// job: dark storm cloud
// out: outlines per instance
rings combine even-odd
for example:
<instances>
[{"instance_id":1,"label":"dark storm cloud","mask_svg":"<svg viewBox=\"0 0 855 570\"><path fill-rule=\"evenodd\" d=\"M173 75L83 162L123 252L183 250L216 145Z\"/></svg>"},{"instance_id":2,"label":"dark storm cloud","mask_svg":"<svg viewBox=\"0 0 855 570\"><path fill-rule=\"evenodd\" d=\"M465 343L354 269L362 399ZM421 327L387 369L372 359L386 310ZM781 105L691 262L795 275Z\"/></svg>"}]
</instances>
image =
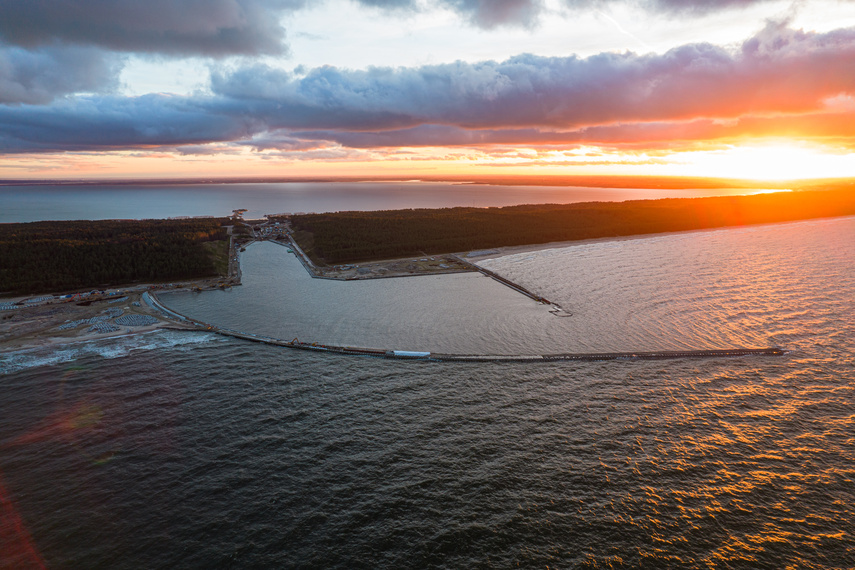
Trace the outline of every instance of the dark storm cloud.
<instances>
[{"instance_id":1,"label":"dark storm cloud","mask_svg":"<svg viewBox=\"0 0 855 570\"><path fill-rule=\"evenodd\" d=\"M57 42L82 45L92 45L115 51L156 53L178 55L200 55L216 57L239 54L281 54L285 48L284 29L278 24L283 10L301 8L305 0L89 0L82 2L63 0L0 0L0 36L5 42L29 48Z\"/></svg>"},{"instance_id":2,"label":"dark storm cloud","mask_svg":"<svg viewBox=\"0 0 855 570\"><path fill-rule=\"evenodd\" d=\"M61 96L79 92L97 92L109 91L116 87L118 72L122 64L118 57L93 48L79 47L62 47L52 46L31 50L0 45L0 104L43 104L48 103Z\"/></svg>"}]
</instances>

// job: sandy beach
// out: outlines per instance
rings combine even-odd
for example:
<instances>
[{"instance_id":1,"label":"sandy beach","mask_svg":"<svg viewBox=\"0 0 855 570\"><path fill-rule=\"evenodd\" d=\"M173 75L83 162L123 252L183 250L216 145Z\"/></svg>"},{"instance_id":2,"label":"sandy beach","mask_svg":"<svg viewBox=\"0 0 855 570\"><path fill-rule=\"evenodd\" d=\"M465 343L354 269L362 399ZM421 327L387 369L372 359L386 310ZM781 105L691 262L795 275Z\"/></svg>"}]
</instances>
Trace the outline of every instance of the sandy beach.
<instances>
[{"instance_id":1,"label":"sandy beach","mask_svg":"<svg viewBox=\"0 0 855 570\"><path fill-rule=\"evenodd\" d=\"M725 226L723 227L707 228L674 232L665 232L645 234L638 234L623 236L612 236L600 238L523 245L498 247L461 253L456 255L471 263L476 263L483 260L517 254L564 248L596 243L637 240L673 235L727 230L745 226ZM754 227L766 225L775 225L775 222L770 224L755 224Z\"/></svg>"}]
</instances>

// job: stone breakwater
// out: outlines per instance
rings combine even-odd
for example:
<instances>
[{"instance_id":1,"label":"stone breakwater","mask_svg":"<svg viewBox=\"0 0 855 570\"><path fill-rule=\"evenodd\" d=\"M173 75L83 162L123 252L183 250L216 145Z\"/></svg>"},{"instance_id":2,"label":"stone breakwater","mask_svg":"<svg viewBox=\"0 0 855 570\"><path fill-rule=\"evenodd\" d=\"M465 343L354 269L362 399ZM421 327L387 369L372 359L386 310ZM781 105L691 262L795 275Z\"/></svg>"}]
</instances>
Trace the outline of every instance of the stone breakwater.
<instances>
[{"instance_id":1,"label":"stone breakwater","mask_svg":"<svg viewBox=\"0 0 855 570\"><path fill-rule=\"evenodd\" d=\"M657 351L649 352L604 352L600 353L525 355L451 354L376 348L327 345L316 342L304 342L296 338L290 341L211 325L191 319L164 306L154 293L150 292L143 295L145 302L169 318L177 319L183 323L195 325L197 330L215 333L244 340L295 349L346 355L405 360L440 362L543 362L633 360L654 360L692 358L709 358L755 356L783 356L786 352L779 347L756 348L739 348L708 350Z\"/></svg>"}]
</instances>

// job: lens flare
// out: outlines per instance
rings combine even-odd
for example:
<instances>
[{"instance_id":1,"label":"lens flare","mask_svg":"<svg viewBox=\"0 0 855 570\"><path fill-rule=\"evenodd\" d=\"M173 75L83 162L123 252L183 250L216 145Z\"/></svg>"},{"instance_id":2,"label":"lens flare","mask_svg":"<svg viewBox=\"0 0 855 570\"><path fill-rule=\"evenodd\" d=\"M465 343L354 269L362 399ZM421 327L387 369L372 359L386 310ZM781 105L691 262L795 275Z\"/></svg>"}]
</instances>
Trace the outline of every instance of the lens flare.
<instances>
[{"instance_id":1,"label":"lens flare","mask_svg":"<svg viewBox=\"0 0 855 570\"><path fill-rule=\"evenodd\" d=\"M3 482L2 475L0 475L0 568L47 568L28 530Z\"/></svg>"}]
</instances>

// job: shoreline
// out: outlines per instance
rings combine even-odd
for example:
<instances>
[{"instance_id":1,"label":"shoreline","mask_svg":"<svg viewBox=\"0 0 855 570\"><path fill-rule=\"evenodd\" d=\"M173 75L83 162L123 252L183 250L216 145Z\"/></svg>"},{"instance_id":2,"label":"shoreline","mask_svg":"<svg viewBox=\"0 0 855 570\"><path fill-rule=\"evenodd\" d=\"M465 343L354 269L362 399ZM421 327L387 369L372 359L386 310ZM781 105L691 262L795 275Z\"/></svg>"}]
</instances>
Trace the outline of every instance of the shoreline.
<instances>
[{"instance_id":1,"label":"shoreline","mask_svg":"<svg viewBox=\"0 0 855 570\"><path fill-rule=\"evenodd\" d=\"M535 354L452 354L406 351L391 349L325 345L317 342L290 341L227 329L196 321L172 310L161 303L154 292L147 289L118 298L128 304L122 309L130 314L144 315L156 320L149 324L134 326L105 333L81 329L85 323L68 332L61 332L57 329L72 319L63 320L54 317L83 316L105 313L103 302L110 304L109 297L98 299L82 307L67 300L64 307L56 307L57 303L48 303L20 309L22 317L30 316L31 320L17 319L18 324L37 324L26 329L25 333L0 340L0 359L4 354L26 352L46 348L64 347L104 340L138 336L162 330L172 330L190 332L207 332L223 336L292 349L342 355L426 362L470 363L483 362L512 362L525 363L616 361L650 360L758 356L784 356L787 352L779 347L752 348L742 347L672 351L667 350L651 352L637 351L589 353ZM186 286L176 289L187 291Z\"/></svg>"},{"instance_id":2,"label":"shoreline","mask_svg":"<svg viewBox=\"0 0 855 570\"><path fill-rule=\"evenodd\" d=\"M814 222L855 217L851 215L814 218L757 224L750 224L734 226L726 226L667 232L662 232L646 234L636 234L624 236L614 236L586 239L511 246L503 246L470 252L463 252L456 255L471 263L475 263L485 260L517 254L534 252L607 242L618 242L669 236L721 231L725 231L741 229Z\"/></svg>"},{"instance_id":3,"label":"shoreline","mask_svg":"<svg viewBox=\"0 0 855 570\"><path fill-rule=\"evenodd\" d=\"M0 179L0 186L29 186L42 185L61 186L76 185L99 186L151 186L170 185L179 186L212 184L216 185L235 184L305 183L442 183L460 185L569 187L602 188L686 189L726 188L730 189L785 188L795 185L808 185L833 182L849 182L853 178L817 178L781 180L761 180L711 177L674 176L602 175L572 175L528 176L524 175L440 176L422 175L415 178L406 176L380 176L250 177L168 178L112 179L108 178L84 179Z\"/></svg>"},{"instance_id":4,"label":"shoreline","mask_svg":"<svg viewBox=\"0 0 855 570\"><path fill-rule=\"evenodd\" d=\"M100 294L64 299L54 296L9 310L0 310L0 357L5 353L137 335L165 329L193 331L204 331L209 329L198 323L174 317L145 301L144 294L168 291L200 291L221 288L222 277L169 284L138 284L104 290ZM692 233L718 231L757 226L752 225L635 235L501 247L452 254L460 257L464 263L476 264L481 261L517 254L543 251L596 243L624 241ZM122 315L145 315L157 321L143 326L119 326L116 331L100 332L89 329L95 322L83 323L68 330L58 329L68 323L102 316L109 308L122 309ZM429 272L399 275L374 275L362 278L375 279L442 274ZM14 304L32 298L32 296L2 297L5 304ZM775 225L821 221L835 217L793 221L762 225Z\"/></svg>"},{"instance_id":5,"label":"shoreline","mask_svg":"<svg viewBox=\"0 0 855 570\"><path fill-rule=\"evenodd\" d=\"M164 329L183 330L199 330L198 327L172 319L158 311L143 300L143 296L151 289L147 286L137 286L136 290L118 289L110 293L80 302L78 298L60 299L55 298L5 311L0 311L0 356L6 353L45 348L144 334ZM175 287L171 290L192 290L196 282ZM123 317L130 317L132 324L115 323ZM108 325L104 328L116 330L97 330L99 325Z\"/></svg>"},{"instance_id":6,"label":"shoreline","mask_svg":"<svg viewBox=\"0 0 855 570\"><path fill-rule=\"evenodd\" d=\"M296 242L291 236L286 240L265 240L278 245L288 248L289 252L294 254L312 278L342 281L348 281L455 274L477 271L455 254L440 254L432 256L397 258L327 266L317 266Z\"/></svg>"}]
</instances>

